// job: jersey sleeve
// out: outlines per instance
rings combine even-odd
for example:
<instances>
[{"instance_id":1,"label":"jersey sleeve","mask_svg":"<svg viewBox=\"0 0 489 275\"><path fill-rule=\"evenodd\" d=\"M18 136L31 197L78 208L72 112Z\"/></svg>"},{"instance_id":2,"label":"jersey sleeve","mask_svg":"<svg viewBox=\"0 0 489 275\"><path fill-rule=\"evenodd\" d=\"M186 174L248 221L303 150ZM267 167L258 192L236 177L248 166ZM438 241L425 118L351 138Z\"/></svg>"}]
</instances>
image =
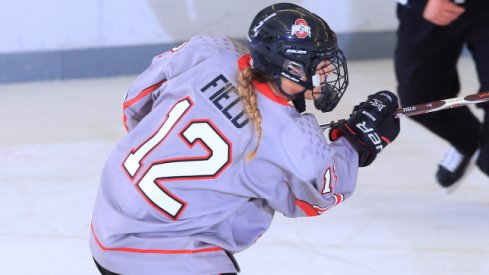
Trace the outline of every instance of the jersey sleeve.
<instances>
[{"instance_id":1,"label":"jersey sleeve","mask_svg":"<svg viewBox=\"0 0 489 275\"><path fill-rule=\"evenodd\" d=\"M285 154L282 158L282 166L287 175L275 188L268 201L271 207L289 217L316 216L339 204L352 195L355 189L358 169L358 154L345 139L341 138L334 143L328 144L321 129L312 115L302 115L300 121L300 129L298 134L297 125L290 126L290 131L285 130L281 137L281 141Z\"/></svg>"},{"instance_id":2,"label":"jersey sleeve","mask_svg":"<svg viewBox=\"0 0 489 275\"><path fill-rule=\"evenodd\" d=\"M290 189L293 202L292 207L284 209L284 214L291 217L310 216L316 216L339 204L352 195L356 186L357 173L358 169L358 155L346 140L343 138L329 145L328 155L330 159L323 162L319 165L316 165L317 169L314 176L309 180L297 178L296 181L290 183Z\"/></svg>"},{"instance_id":3,"label":"jersey sleeve","mask_svg":"<svg viewBox=\"0 0 489 275\"><path fill-rule=\"evenodd\" d=\"M151 111L160 94L164 93L166 82L195 66L214 53L217 50L211 45L206 44L200 37L194 37L189 41L184 43L178 47L154 57L151 64L130 86L126 94L123 104L123 119L125 128L129 132Z\"/></svg>"}]
</instances>

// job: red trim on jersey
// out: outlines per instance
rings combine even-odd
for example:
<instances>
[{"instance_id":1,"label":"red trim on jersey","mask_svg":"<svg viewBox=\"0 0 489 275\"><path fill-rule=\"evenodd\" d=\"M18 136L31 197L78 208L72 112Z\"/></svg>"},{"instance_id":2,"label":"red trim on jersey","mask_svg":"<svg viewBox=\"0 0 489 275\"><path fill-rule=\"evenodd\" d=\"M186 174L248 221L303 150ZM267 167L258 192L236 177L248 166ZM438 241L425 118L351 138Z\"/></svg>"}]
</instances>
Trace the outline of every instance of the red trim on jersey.
<instances>
[{"instance_id":1,"label":"red trim on jersey","mask_svg":"<svg viewBox=\"0 0 489 275\"><path fill-rule=\"evenodd\" d=\"M334 184L333 188L336 189L336 187L338 180L338 176L335 169L336 167L336 163L335 165L336 160L334 158L334 163L332 169L332 171L334 175Z\"/></svg>"},{"instance_id":2,"label":"red trim on jersey","mask_svg":"<svg viewBox=\"0 0 489 275\"><path fill-rule=\"evenodd\" d=\"M186 179L215 179L219 177L223 171L227 169L233 161L232 151L233 153L233 147L232 143L227 137L211 120L207 119L194 119L189 122L180 132L178 136L180 137L189 148L193 148L196 144L200 144L208 153L207 157L200 156L202 157L194 157L193 159L200 160L206 160L210 158L212 153L207 145L201 138L191 143L184 137L183 133L191 124L199 122L206 123L221 137L228 146L228 162L219 169L215 175L211 176L195 176ZM192 160L192 157L185 159L178 159L181 160ZM182 177L178 179L182 179L186 177Z\"/></svg>"},{"instance_id":3,"label":"red trim on jersey","mask_svg":"<svg viewBox=\"0 0 489 275\"><path fill-rule=\"evenodd\" d=\"M260 92L265 96L275 102L285 106L292 107L288 102L287 100L283 98L276 95L269 86L269 85L265 83L261 83L257 81L254 81L252 82L256 89Z\"/></svg>"},{"instance_id":4,"label":"red trim on jersey","mask_svg":"<svg viewBox=\"0 0 489 275\"><path fill-rule=\"evenodd\" d=\"M320 208L322 207L312 205L304 201L298 200L300 199L295 199L295 204L305 212L307 216L311 217L312 216L317 216L321 214L339 204L344 201L344 196L341 194L334 194L333 197L335 201L333 204L325 208Z\"/></svg>"},{"instance_id":5,"label":"red trim on jersey","mask_svg":"<svg viewBox=\"0 0 489 275\"><path fill-rule=\"evenodd\" d=\"M240 71L246 69L246 68L251 66L250 64L251 56L250 54L246 54L242 56L238 59L238 67Z\"/></svg>"},{"instance_id":6,"label":"red trim on jersey","mask_svg":"<svg viewBox=\"0 0 489 275\"><path fill-rule=\"evenodd\" d=\"M224 249L219 247L213 247L191 250L173 250L151 249L144 249L134 248L116 247L118 248L104 246L99 240L96 235L92 223L91 226L91 230L95 241L100 248L105 251L110 251L129 252L134 253L157 254L193 254L198 253L213 252L224 251Z\"/></svg>"},{"instance_id":7,"label":"red trim on jersey","mask_svg":"<svg viewBox=\"0 0 489 275\"><path fill-rule=\"evenodd\" d=\"M322 195L327 194L332 192L336 184L333 185L333 177L332 173L334 173L330 167L328 167L325 172L323 176L323 188L321 189L321 193ZM328 190L330 191L325 191Z\"/></svg>"},{"instance_id":8,"label":"red trim on jersey","mask_svg":"<svg viewBox=\"0 0 489 275\"><path fill-rule=\"evenodd\" d=\"M164 79L157 83L152 85L153 86L148 87L143 90L134 98L123 103L123 120L126 131L128 130L128 127L126 123L127 122L127 118L125 112L127 108L143 98L150 93L151 93L158 88L165 82L168 80Z\"/></svg>"},{"instance_id":9,"label":"red trim on jersey","mask_svg":"<svg viewBox=\"0 0 489 275\"><path fill-rule=\"evenodd\" d=\"M185 96L177 101L170 109L166 114L165 119L161 123L159 127L145 140L136 147L132 148L121 164L122 169L131 182L135 179L144 163L144 161L148 155L152 153L166 139L173 130L174 128L194 105L194 103L190 96ZM158 133L160 129L161 129L168 119L170 113L176 105L186 99L190 104L189 108L185 111L168 132L166 136L159 142L149 151L145 155L140 161L140 169L139 167L134 175L135 176L131 176L124 166L124 163L128 158L130 154L134 154L136 152Z\"/></svg>"},{"instance_id":10,"label":"red trim on jersey","mask_svg":"<svg viewBox=\"0 0 489 275\"><path fill-rule=\"evenodd\" d=\"M252 82L256 89L265 96L273 101L282 105L292 107L294 107L289 104L287 100L275 94L272 90L268 84L259 82L258 81L254 81ZM249 67L250 67L250 62L251 58L250 54L248 54L241 56L238 60L238 66L239 70L243 70Z\"/></svg>"},{"instance_id":11,"label":"red trim on jersey","mask_svg":"<svg viewBox=\"0 0 489 275\"><path fill-rule=\"evenodd\" d=\"M334 205L335 206L339 204L344 201L344 195L340 194L335 194L336 201Z\"/></svg>"},{"instance_id":12,"label":"red trim on jersey","mask_svg":"<svg viewBox=\"0 0 489 275\"><path fill-rule=\"evenodd\" d=\"M318 212L313 206L308 203L304 201L298 200L300 199L295 199L295 204L304 211L306 215L310 217L311 216L318 216Z\"/></svg>"},{"instance_id":13,"label":"red trim on jersey","mask_svg":"<svg viewBox=\"0 0 489 275\"><path fill-rule=\"evenodd\" d=\"M171 181L197 180L216 179L232 162L232 144L226 136L208 119L191 120L180 132L178 135L187 146L191 148L198 144L205 150L207 151L207 154L203 156L181 157L164 159L165 160L158 160L151 163L142 174L142 175L135 185L137 191L142 195L143 199L155 209L172 220L178 220L180 216L184 211L187 206L187 202L181 199L164 187L164 182ZM219 135L228 146L228 160L214 175L179 176L156 178L155 183L159 188L169 196L183 205L176 215L177 216L172 216L149 199L139 186L140 181L141 181L154 165L183 161L202 161L209 160L212 156L212 152L208 146L200 138L191 143L184 137L183 133L191 124L200 122L206 123Z\"/></svg>"}]
</instances>

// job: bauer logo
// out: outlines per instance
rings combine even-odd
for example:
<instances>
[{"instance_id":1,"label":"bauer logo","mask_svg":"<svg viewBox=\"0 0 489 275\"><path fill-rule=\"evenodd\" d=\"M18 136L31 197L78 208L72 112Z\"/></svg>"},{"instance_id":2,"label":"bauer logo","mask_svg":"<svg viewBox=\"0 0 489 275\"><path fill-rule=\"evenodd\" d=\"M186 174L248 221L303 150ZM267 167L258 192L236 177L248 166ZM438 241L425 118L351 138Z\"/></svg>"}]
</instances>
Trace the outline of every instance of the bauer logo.
<instances>
[{"instance_id":1,"label":"bauer logo","mask_svg":"<svg viewBox=\"0 0 489 275\"><path fill-rule=\"evenodd\" d=\"M287 48L286 53L293 54L302 55L306 55L307 53L307 51L305 50L289 49L288 50Z\"/></svg>"},{"instance_id":2,"label":"bauer logo","mask_svg":"<svg viewBox=\"0 0 489 275\"><path fill-rule=\"evenodd\" d=\"M370 101L370 104L378 109L379 112L383 111L381 110L386 106L382 103L383 102L377 99L373 99L373 101Z\"/></svg>"},{"instance_id":3,"label":"bauer logo","mask_svg":"<svg viewBox=\"0 0 489 275\"><path fill-rule=\"evenodd\" d=\"M311 29L308 25L307 21L301 18L297 19L296 19L295 23L291 28L291 34L296 36L299 38L306 38L308 35L310 38L311 34Z\"/></svg>"},{"instance_id":4,"label":"bauer logo","mask_svg":"<svg viewBox=\"0 0 489 275\"><path fill-rule=\"evenodd\" d=\"M299 79L296 78L292 76L291 75L284 72L282 72L281 75L294 82L299 83Z\"/></svg>"}]
</instances>

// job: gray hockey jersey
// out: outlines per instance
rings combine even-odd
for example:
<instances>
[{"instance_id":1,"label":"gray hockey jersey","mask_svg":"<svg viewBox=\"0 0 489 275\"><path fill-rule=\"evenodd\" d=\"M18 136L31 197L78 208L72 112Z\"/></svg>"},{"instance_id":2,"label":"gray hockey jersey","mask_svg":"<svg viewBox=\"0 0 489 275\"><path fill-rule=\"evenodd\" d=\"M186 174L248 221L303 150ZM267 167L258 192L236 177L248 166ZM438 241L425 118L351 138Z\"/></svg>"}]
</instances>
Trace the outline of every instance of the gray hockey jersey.
<instances>
[{"instance_id":1,"label":"gray hockey jersey","mask_svg":"<svg viewBox=\"0 0 489 275\"><path fill-rule=\"evenodd\" d=\"M249 56L241 45L226 37L197 36L181 46L154 58L150 67L139 76L129 88L123 105L125 126L128 133L117 145L109 157L104 168L92 218L90 244L92 255L102 266L116 273L129 274L213 274L238 271L228 255L242 251L254 243L268 228L276 211L290 217L317 216L350 196L355 187L358 167L358 155L343 137L329 145L313 115L301 115L285 100L276 96L265 83L255 83L258 105L262 115L262 132L261 143L254 159L247 161L246 157L257 144L257 136L253 121L249 121L236 90L236 76L239 69L249 66Z\"/></svg>"}]
</instances>

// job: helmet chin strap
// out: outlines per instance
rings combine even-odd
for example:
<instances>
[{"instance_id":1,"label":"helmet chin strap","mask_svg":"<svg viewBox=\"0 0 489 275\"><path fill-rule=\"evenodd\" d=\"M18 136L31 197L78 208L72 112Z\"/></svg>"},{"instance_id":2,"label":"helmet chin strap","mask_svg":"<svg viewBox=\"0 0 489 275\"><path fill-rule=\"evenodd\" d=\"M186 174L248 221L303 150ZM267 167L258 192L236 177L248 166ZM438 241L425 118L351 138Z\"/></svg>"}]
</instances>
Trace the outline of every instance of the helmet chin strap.
<instances>
[{"instance_id":1,"label":"helmet chin strap","mask_svg":"<svg viewBox=\"0 0 489 275\"><path fill-rule=\"evenodd\" d=\"M273 78L281 93L291 100L294 106L299 113L301 113L305 111L306 110L306 106L305 102L304 95L307 89L307 88L303 87L305 88L300 92L295 94L291 94L285 91L282 87L281 80L281 76L279 75L274 75Z\"/></svg>"},{"instance_id":2,"label":"helmet chin strap","mask_svg":"<svg viewBox=\"0 0 489 275\"><path fill-rule=\"evenodd\" d=\"M280 92L291 100L298 99L302 99L304 98L304 94L307 90L307 88L303 86L305 88L301 92L294 94L289 93L285 91L284 90L282 87L282 82L281 75L275 75L274 74L273 79L277 85Z\"/></svg>"},{"instance_id":3,"label":"helmet chin strap","mask_svg":"<svg viewBox=\"0 0 489 275\"><path fill-rule=\"evenodd\" d=\"M291 76L285 73L283 73L283 76L300 85L304 88L302 91L294 94L291 94L287 92L282 88L281 77L282 75L274 75L273 78L281 93L291 100L294 106L300 114L306 110L306 105L304 96L305 92L309 89L312 90L313 86L306 82Z\"/></svg>"},{"instance_id":4,"label":"helmet chin strap","mask_svg":"<svg viewBox=\"0 0 489 275\"><path fill-rule=\"evenodd\" d=\"M274 75L273 78L281 93L291 100L299 113L305 112L306 106L304 96L305 93L308 89L313 90L313 85L307 82L291 77L287 77L284 73L283 75ZM333 99L330 97L334 94L329 89L328 85L322 85L321 90L319 97L315 97L314 92L312 95L315 108L324 112L328 112L332 110L337 104L332 104ZM300 85L304 88L302 91L294 94L290 94L282 89L281 76L283 76Z\"/></svg>"}]
</instances>

